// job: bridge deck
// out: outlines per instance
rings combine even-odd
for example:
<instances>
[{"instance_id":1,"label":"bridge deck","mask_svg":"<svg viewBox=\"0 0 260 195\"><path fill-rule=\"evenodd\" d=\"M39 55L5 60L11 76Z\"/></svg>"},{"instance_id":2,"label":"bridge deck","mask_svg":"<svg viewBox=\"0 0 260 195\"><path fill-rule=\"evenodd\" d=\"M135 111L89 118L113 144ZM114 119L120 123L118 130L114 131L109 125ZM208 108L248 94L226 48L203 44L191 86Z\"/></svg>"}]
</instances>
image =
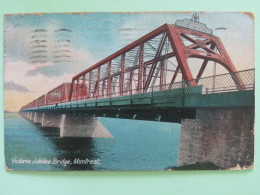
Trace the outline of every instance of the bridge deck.
<instances>
[{"instance_id":1,"label":"bridge deck","mask_svg":"<svg viewBox=\"0 0 260 195\"><path fill-rule=\"evenodd\" d=\"M187 108L210 107L254 107L254 90L240 91L236 91L221 93L205 94L199 93L201 86L195 86L197 87L185 88L184 89L166 90L157 92L153 92L141 94L137 94L128 96L114 97L101 99L81 100L66 102L57 104L28 109L25 111L36 111L43 112L47 110L65 110L74 109L72 110L83 109L89 110L96 109L134 109L138 109L173 108Z\"/></svg>"}]
</instances>

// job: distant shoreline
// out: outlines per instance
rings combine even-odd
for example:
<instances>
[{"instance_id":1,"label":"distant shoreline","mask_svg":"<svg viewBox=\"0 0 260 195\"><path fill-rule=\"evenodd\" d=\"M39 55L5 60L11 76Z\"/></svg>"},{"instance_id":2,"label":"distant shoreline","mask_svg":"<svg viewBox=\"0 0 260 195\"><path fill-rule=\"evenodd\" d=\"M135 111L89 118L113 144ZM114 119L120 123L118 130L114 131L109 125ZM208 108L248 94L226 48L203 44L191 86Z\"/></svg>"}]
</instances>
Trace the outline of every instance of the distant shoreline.
<instances>
[{"instance_id":1,"label":"distant shoreline","mask_svg":"<svg viewBox=\"0 0 260 195\"><path fill-rule=\"evenodd\" d=\"M6 111L5 109L4 113L17 113L19 112L11 111Z\"/></svg>"}]
</instances>

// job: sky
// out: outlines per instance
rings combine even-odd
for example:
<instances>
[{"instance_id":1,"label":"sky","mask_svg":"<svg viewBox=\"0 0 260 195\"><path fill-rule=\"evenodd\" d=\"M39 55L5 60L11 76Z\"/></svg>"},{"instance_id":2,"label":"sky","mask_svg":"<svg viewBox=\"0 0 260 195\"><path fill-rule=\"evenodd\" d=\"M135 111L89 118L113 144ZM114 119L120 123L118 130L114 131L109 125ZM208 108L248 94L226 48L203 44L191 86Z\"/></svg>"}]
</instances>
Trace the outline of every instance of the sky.
<instances>
[{"instance_id":1,"label":"sky","mask_svg":"<svg viewBox=\"0 0 260 195\"><path fill-rule=\"evenodd\" d=\"M22 106L46 93L62 83L71 81L72 77L144 35L166 23L170 24L174 24L177 19L191 18L192 12L181 13L165 12L160 13L66 13L32 14L21 14L5 15L4 26L4 76L5 110L14 111L18 111ZM201 23L205 23L209 28L213 29L213 34L219 37L224 45L231 59L238 70L254 68L254 20L251 15L245 13L219 12L204 12L199 14ZM35 40L46 40L46 48L42 48L42 53L35 54L38 43ZM222 26L222 30L216 30ZM60 50L66 50L62 54ZM41 28L42 32L36 31Z\"/></svg>"}]
</instances>

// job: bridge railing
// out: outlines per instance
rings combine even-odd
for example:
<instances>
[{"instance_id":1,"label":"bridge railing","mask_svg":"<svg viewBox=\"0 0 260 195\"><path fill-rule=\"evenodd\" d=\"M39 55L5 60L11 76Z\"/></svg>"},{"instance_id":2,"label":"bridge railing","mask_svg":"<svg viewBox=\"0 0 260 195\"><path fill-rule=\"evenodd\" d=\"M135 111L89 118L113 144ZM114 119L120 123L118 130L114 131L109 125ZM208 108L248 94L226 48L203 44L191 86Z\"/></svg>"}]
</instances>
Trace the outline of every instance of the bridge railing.
<instances>
[{"instance_id":1,"label":"bridge railing","mask_svg":"<svg viewBox=\"0 0 260 195\"><path fill-rule=\"evenodd\" d=\"M202 93L205 94L216 93L220 93L233 91L246 90L253 90L255 85L255 70L253 69L248 69L250 70L239 71L239 72L223 74L209 77L205 77L198 80L195 79L195 82L203 87ZM235 83L234 76L236 76L236 78L240 78L241 81L243 85L243 89L242 89Z\"/></svg>"},{"instance_id":2,"label":"bridge railing","mask_svg":"<svg viewBox=\"0 0 260 195\"><path fill-rule=\"evenodd\" d=\"M146 93L146 96L150 94L150 96L157 95L160 91L166 95L168 90L170 94L171 93L169 90L175 89L176 94L182 95L184 91L180 89L185 89L185 94L197 94L195 93L205 94L220 93L233 91L246 90L253 90L255 85L255 69L246 70L233 73L229 73L218 75L206 77L189 81L182 81L173 83L173 85L168 84L155 86L149 88L144 92L142 88L141 92ZM94 97L91 99L97 99L122 96L119 92L115 92L109 95L99 95L98 97ZM139 91L135 90L123 90L123 96L128 96L131 95L138 94L140 95ZM243 90L238 86L234 80L234 75L241 79L241 81L243 84ZM197 84L197 87L192 87L188 84L192 81Z\"/></svg>"}]
</instances>

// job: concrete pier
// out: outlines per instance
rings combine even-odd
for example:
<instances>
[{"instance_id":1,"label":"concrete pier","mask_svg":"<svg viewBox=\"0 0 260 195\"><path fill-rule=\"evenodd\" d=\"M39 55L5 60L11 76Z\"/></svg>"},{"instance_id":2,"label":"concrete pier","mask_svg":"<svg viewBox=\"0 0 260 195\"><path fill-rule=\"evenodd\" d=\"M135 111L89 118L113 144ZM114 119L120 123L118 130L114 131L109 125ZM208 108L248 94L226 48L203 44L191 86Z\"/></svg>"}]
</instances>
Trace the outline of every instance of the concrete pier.
<instances>
[{"instance_id":1,"label":"concrete pier","mask_svg":"<svg viewBox=\"0 0 260 195\"><path fill-rule=\"evenodd\" d=\"M62 115L56 114L43 113L42 116L42 121L41 123L42 127L54 127L58 128L60 127Z\"/></svg>"},{"instance_id":2,"label":"concrete pier","mask_svg":"<svg viewBox=\"0 0 260 195\"><path fill-rule=\"evenodd\" d=\"M29 119L29 112L25 112L24 115L24 116L28 121Z\"/></svg>"},{"instance_id":3,"label":"concrete pier","mask_svg":"<svg viewBox=\"0 0 260 195\"><path fill-rule=\"evenodd\" d=\"M33 121L34 121L34 118L35 112L30 112L28 118L28 120Z\"/></svg>"},{"instance_id":4,"label":"concrete pier","mask_svg":"<svg viewBox=\"0 0 260 195\"><path fill-rule=\"evenodd\" d=\"M37 124L41 124L42 122L42 117L43 113L41 113L35 112L34 119L34 123Z\"/></svg>"},{"instance_id":5,"label":"concrete pier","mask_svg":"<svg viewBox=\"0 0 260 195\"><path fill-rule=\"evenodd\" d=\"M112 136L108 130L99 122L97 117L77 116L67 115L63 115L62 118L60 128L60 137L94 137L111 138Z\"/></svg>"},{"instance_id":6,"label":"concrete pier","mask_svg":"<svg viewBox=\"0 0 260 195\"><path fill-rule=\"evenodd\" d=\"M99 122L97 117L78 116L62 114L41 113L39 112L21 112L20 114L25 118L30 121L36 124L37 123L41 124L42 127L51 127L60 128L60 137L94 137L109 138L113 137L109 131Z\"/></svg>"},{"instance_id":7,"label":"concrete pier","mask_svg":"<svg viewBox=\"0 0 260 195\"><path fill-rule=\"evenodd\" d=\"M210 108L202 108L197 110L197 115L196 119L183 119L181 125L181 134L178 166L193 164L197 162L211 162L220 167L226 169L234 167L238 165L242 167L245 166L247 167L253 165L254 157L254 112L253 108L220 108L216 109Z\"/></svg>"}]
</instances>

